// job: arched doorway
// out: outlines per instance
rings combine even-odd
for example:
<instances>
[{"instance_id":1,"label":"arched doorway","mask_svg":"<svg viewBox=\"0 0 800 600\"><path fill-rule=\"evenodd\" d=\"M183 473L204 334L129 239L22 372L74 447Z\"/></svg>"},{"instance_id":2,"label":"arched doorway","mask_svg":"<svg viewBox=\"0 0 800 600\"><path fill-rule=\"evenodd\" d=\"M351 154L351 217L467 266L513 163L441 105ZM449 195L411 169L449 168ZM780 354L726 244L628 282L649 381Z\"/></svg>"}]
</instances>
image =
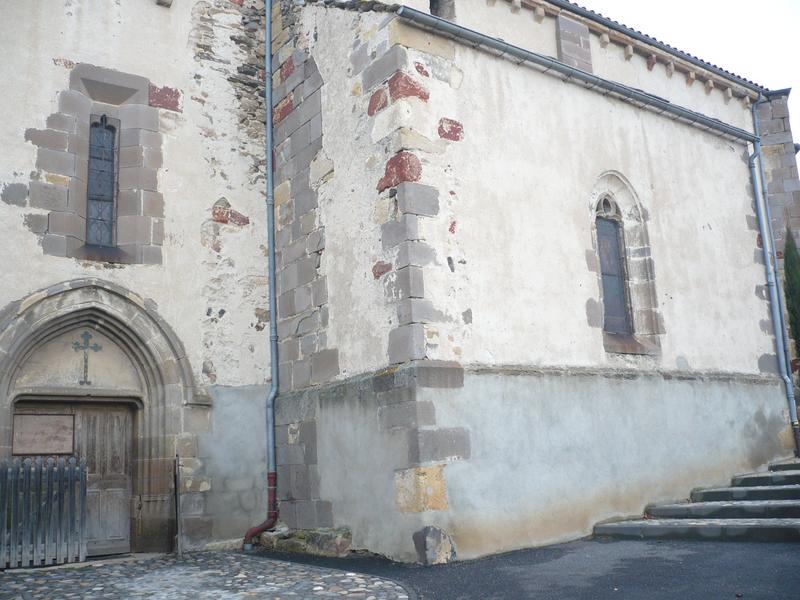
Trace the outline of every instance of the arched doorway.
<instances>
[{"instance_id":1,"label":"arched doorway","mask_svg":"<svg viewBox=\"0 0 800 600\"><path fill-rule=\"evenodd\" d=\"M90 553L105 554L132 551L165 551L171 548L175 534L173 464L182 408L193 392L192 377L181 345L165 323L133 293L95 278L64 283L31 295L0 315L0 456L70 453L87 457L89 474L88 515Z\"/></svg>"}]
</instances>

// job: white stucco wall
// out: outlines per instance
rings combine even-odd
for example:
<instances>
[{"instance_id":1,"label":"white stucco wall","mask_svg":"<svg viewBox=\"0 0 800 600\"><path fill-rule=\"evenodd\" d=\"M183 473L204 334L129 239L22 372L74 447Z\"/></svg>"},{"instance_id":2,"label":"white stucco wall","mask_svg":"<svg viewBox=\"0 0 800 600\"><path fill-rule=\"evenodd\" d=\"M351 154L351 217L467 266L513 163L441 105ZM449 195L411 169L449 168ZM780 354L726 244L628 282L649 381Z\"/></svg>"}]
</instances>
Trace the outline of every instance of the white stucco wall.
<instances>
[{"instance_id":1,"label":"white stucco wall","mask_svg":"<svg viewBox=\"0 0 800 600\"><path fill-rule=\"evenodd\" d=\"M380 28L386 15L327 9L313 6L303 11L303 29L311 53L325 82L322 93L323 151L334 167L333 176L319 188L320 221L325 227L326 247L323 257L322 270L327 279L329 307L328 347L339 349L340 379L386 366L388 334L396 317L396 309L386 301L385 282L376 280L372 272L373 265L383 257L379 225L386 220L387 202L379 202L375 185L380 178L387 158L386 149L376 142L372 132L374 121L365 114L369 95L361 92L361 73L349 76L350 62L349 57L356 40L367 45L370 52L380 47L383 53L388 46L387 28Z\"/></svg>"},{"instance_id":2,"label":"white stucco wall","mask_svg":"<svg viewBox=\"0 0 800 600\"><path fill-rule=\"evenodd\" d=\"M0 0L0 37L9 57L0 64L4 90L0 98L0 110L5 117L0 122L0 184L27 183L35 165L37 148L23 138L26 128L44 129L47 116L57 111L57 93L68 88L69 74L66 61L83 62L149 78L154 85L175 87L182 92L182 113L161 110L164 164L159 173L159 187L165 202L163 266L112 266L44 255L35 235L22 224L25 213L42 211L0 203L0 233L16 266L0 271L0 306L47 286L78 277L97 277L117 283L152 301L185 346L197 380L207 385L214 382L201 372L204 362L211 361L217 384L261 384L267 379L269 359L266 334L256 330L255 307L266 308L267 297L265 249L266 243L263 184L250 178L248 153L260 147L258 141L250 139L239 124L238 103L226 77L241 58L239 49L228 37L242 24L237 5L179 0L169 10L151 1L104 3L102 10L87 0L71 0L33 3ZM212 204L223 196L251 222L243 228L222 225L218 238L222 250L213 251L210 218ZM199 13L205 10L211 11L216 32L209 42L219 57L232 63L233 67L218 67L196 61L194 45L201 35Z\"/></svg>"},{"instance_id":3,"label":"white stucco wall","mask_svg":"<svg viewBox=\"0 0 800 600\"><path fill-rule=\"evenodd\" d=\"M593 74L642 90L673 102L746 129L752 128L748 109L737 99L727 100L722 89L715 89L708 92L700 80L689 86L683 73L676 73L669 77L665 64L660 63L651 71L647 69L646 58L636 54L626 61L623 46L612 42L603 48L599 34L591 33L590 38ZM456 20L457 24L506 41L523 48L557 59L556 30L556 18L548 14L540 23L534 16L534 11L525 7L516 11L509 0L497 0L490 2L483 0L459 0L456 4ZM624 22L624 15L605 15ZM570 13L563 11L564 16L570 19ZM702 68L696 67L699 74L703 73Z\"/></svg>"},{"instance_id":4,"label":"white stucco wall","mask_svg":"<svg viewBox=\"0 0 800 600\"><path fill-rule=\"evenodd\" d=\"M767 304L755 294L765 280L763 265L756 262L756 232L747 226L754 213L744 145L731 142L502 59L457 44L454 64L465 75L459 89L433 78L424 82L430 89L430 102L406 101L415 106L415 128L433 139L440 116L457 119L464 127L464 140L449 143L443 155L426 154L423 179L438 187L445 204L438 218L426 221L425 239L437 250L438 264L425 270L425 292L452 321L430 327L431 358L489 364L614 365L620 361L604 352L601 330L587 325L586 300L601 300L597 277L587 266L587 252L592 253L592 190L602 174L615 171L629 182L648 218L647 226L655 271L655 285L666 332L661 338L661 367L758 373L758 358L773 352L771 336L759 324L768 317ZM472 311L472 324L462 322L462 312ZM453 257L454 273L447 267L446 256Z\"/></svg>"}]
</instances>

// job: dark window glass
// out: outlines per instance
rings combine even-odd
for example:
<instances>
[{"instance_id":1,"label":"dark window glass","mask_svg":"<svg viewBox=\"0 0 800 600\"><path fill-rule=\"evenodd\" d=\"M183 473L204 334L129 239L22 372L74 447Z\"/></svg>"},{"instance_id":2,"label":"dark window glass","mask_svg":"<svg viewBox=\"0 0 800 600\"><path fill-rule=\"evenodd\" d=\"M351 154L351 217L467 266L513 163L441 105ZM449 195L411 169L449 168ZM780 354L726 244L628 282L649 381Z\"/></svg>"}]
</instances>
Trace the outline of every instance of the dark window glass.
<instances>
[{"instance_id":1,"label":"dark window glass","mask_svg":"<svg viewBox=\"0 0 800 600\"><path fill-rule=\"evenodd\" d=\"M90 130L88 172L87 231L87 243L92 245L107 246L114 246L114 232L117 164L118 128L104 115L98 118L93 116Z\"/></svg>"},{"instance_id":2,"label":"dark window glass","mask_svg":"<svg viewBox=\"0 0 800 600\"><path fill-rule=\"evenodd\" d=\"M625 272L623 262L622 238L620 224L614 220L603 218L597 218L596 222L603 292L604 316L604 330L610 333L625 334L631 334L632 330L626 294Z\"/></svg>"}]
</instances>

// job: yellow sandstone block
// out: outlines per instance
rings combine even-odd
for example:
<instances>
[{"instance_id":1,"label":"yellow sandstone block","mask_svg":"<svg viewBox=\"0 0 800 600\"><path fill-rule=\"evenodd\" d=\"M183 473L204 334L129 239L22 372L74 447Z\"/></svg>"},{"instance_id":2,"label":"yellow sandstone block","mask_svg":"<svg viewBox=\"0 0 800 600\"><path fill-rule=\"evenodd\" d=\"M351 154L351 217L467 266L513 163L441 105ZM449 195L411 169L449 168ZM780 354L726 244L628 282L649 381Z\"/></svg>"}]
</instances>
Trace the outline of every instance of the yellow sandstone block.
<instances>
[{"instance_id":1,"label":"yellow sandstone block","mask_svg":"<svg viewBox=\"0 0 800 600\"><path fill-rule=\"evenodd\" d=\"M454 59L455 47L455 43L451 40L445 39L438 36L432 35L419 29L407 25L396 19L389 24L389 43L390 47L397 44L450 60Z\"/></svg>"},{"instance_id":2,"label":"yellow sandstone block","mask_svg":"<svg viewBox=\"0 0 800 600\"><path fill-rule=\"evenodd\" d=\"M431 465L411 468L395 472L395 499L398 510L407 513L416 513L431 510L448 510L448 504L446 490L446 485L443 474L444 465Z\"/></svg>"}]
</instances>

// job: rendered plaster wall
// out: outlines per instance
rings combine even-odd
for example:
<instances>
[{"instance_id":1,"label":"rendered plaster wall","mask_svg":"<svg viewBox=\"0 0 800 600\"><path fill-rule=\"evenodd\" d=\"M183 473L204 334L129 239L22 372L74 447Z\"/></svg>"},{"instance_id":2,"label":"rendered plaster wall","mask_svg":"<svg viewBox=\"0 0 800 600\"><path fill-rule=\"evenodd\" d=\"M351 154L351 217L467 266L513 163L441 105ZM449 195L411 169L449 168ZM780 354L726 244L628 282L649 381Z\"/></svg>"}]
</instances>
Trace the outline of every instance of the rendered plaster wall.
<instances>
[{"instance_id":1,"label":"rendered plaster wall","mask_svg":"<svg viewBox=\"0 0 800 600\"><path fill-rule=\"evenodd\" d=\"M170 9L151 2L97 4L84 0L29 4L3 1L0 35L9 48L14 48L14 60L2 61L0 73L6 83L0 106L5 117L0 124L4 160L0 166L0 190L5 191L0 207L0 233L15 257L14 266L0 272L0 306L53 284L82 277L97 277L134 291L166 320L184 345L199 384L259 384L265 381L269 359L265 329L267 293L263 185L253 170L263 158L263 127L255 134L240 125L242 115L234 84L229 79L248 56L230 37L246 34L243 22L245 7L227 0L176 2ZM31 227L47 217L47 213L30 205L27 188L33 181L50 182L50 175L37 167L36 146L26 140L26 129L46 130L46 117L59 111L58 93L69 88L70 69L79 62L148 78L154 86L171 88L177 95L177 108L159 110L163 163L159 171L158 190L163 196L163 240L161 265L117 265L46 255Z\"/></svg>"},{"instance_id":2,"label":"rendered plaster wall","mask_svg":"<svg viewBox=\"0 0 800 600\"><path fill-rule=\"evenodd\" d=\"M387 336L392 322L396 319L394 307L386 301L386 280L374 277L373 268L382 257L380 225L387 217L389 209L386 203L379 202L375 186L381 176L388 152L380 143L386 132L377 134L367 113L368 95L362 92L361 71L366 64L353 65L354 46L363 46L364 63L370 60L368 55L374 50L379 56L389 49L388 29L381 26L387 18L385 14L355 12L311 6L302 11L301 37L307 41L309 53L316 62L325 84L322 89L323 154L333 165L333 174L318 188L320 221L325 227L325 250L322 261L322 270L327 279L329 307L328 346L339 350L340 379L387 365Z\"/></svg>"},{"instance_id":3,"label":"rendered plaster wall","mask_svg":"<svg viewBox=\"0 0 800 600\"><path fill-rule=\"evenodd\" d=\"M422 79L430 97L403 99L413 114L412 127L431 140L442 137L442 117L459 124L459 136L445 142L443 152L422 153L423 178L439 189L440 215L422 222L422 235L435 250L437 260L425 268L425 293L445 315L440 324L426 325L427 358L485 364L608 365L635 364L604 352L601 319L591 313L600 301L593 242L594 210L604 175L616 178L620 189L605 190L617 195L624 186L646 229L660 321L660 358L635 359L641 366L754 373L774 371L773 344L763 286L765 277L760 258L745 147L554 78L457 44L452 67L464 75L459 87L435 77ZM431 72L442 58L412 53L410 61L419 60ZM636 248L643 240L626 240Z\"/></svg>"},{"instance_id":4,"label":"rendered plaster wall","mask_svg":"<svg viewBox=\"0 0 800 600\"><path fill-rule=\"evenodd\" d=\"M433 403L417 401L418 389L461 386L464 372L458 367L420 362L356 376L279 397L276 412L276 433L279 463L278 474L281 520L293 529L346 528L352 532L352 549L380 553L402 561L422 561L413 538L428 524L431 511L448 509L443 474L446 465L469 457L469 440L463 428L442 427L437 423Z\"/></svg>"},{"instance_id":5,"label":"rendered plaster wall","mask_svg":"<svg viewBox=\"0 0 800 600\"><path fill-rule=\"evenodd\" d=\"M277 414L279 436L290 441L299 458L310 446L298 440L296 422L315 419L314 476L310 482L292 479L290 464L281 479L293 481L287 499L309 485L312 497L323 498L333 519L317 527L348 527L352 533L352 546L408 562L447 562L589 536L595 523L608 519L641 514L647 503L686 499L694 487L726 484L733 474L751 471L792 453L792 439L778 382L770 377L693 376L680 373L551 369L490 369L465 371L420 363L354 378L284 397ZM315 501L281 502L282 519L294 526L313 517L299 514L314 510ZM420 543L421 534L433 531L436 542Z\"/></svg>"},{"instance_id":6,"label":"rendered plaster wall","mask_svg":"<svg viewBox=\"0 0 800 600\"><path fill-rule=\"evenodd\" d=\"M769 461L791 455L792 441L778 382L765 378L738 379L665 377L659 374L612 376L587 372L549 371L466 372L463 388L417 390L417 401L434 403L437 423L443 427L464 427L471 432L471 458L444 466L448 510L423 513L425 520L452 535L458 559L589 536L595 523L614 517L640 515L649 502L686 499L693 487L728 484L731 474L752 471Z\"/></svg>"},{"instance_id":7,"label":"rendered plaster wall","mask_svg":"<svg viewBox=\"0 0 800 600\"><path fill-rule=\"evenodd\" d=\"M696 66L698 79L689 84L685 73L679 71L670 73L664 60L649 68L646 52L629 54L625 50L625 44L604 41L597 32L590 35L592 71L595 75L633 87L661 97L678 104L746 129L751 128L748 107L736 98L728 98L720 85L709 91L703 80L704 72ZM556 37L556 16L550 11L539 14L525 4L520 8L509 0L459 0L456 5L456 23L494 37L498 37L517 46L558 59ZM608 14L604 16L625 23L624 14ZM561 11L561 15L576 22L581 20L567 11ZM737 94L743 93L745 89L735 86Z\"/></svg>"},{"instance_id":8,"label":"rendered plaster wall","mask_svg":"<svg viewBox=\"0 0 800 600\"><path fill-rule=\"evenodd\" d=\"M263 470L263 389L269 371L266 235L264 201L263 4L262 0L186 0L169 7L150 2L98 3L82 0L28 4L0 1L0 36L15 57L0 64L7 91L0 97L2 160L0 167L0 233L10 249L12 261L0 274L0 314L13 320L7 331L22 328L16 316L75 286L74 311L97 301L97 312L118 315L116 303L125 305L120 329L130 329L147 352L165 356L144 394L144 405L164 401L169 418L155 418L147 439L156 450L138 459L156 461L167 475L155 483L144 480L136 493L147 496L150 483L157 486L144 506L157 505L158 517L151 520L153 539L169 538L171 509L173 456L179 452L182 461L183 531L187 546L200 547L215 538L238 538L264 515L263 482L255 479ZM55 256L44 245L54 218L34 201L37 187L62 185L64 177L41 161L44 147L66 136L57 124L75 119L67 114L71 72L91 65L149 81L131 112L157 117L143 125L128 125L120 108L121 132L132 126L145 131L160 147L152 221L145 223L144 237L162 242L150 264L124 264ZM67 346L59 348L59 366L52 372L72 376L80 356ZM35 383L39 394L55 393L53 378L28 376L21 384ZM110 395L119 394L129 378L117 376L105 382ZM89 368L114 363L109 353L93 358ZM85 198L69 189L69 206L85 205ZM111 318L81 323L94 332ZM152 334L155 323L170 334L167 341ZM130 148L122 144L120 162L130 159ZM185 371L176 375L169 349ZM92 292L94 285L115 290L113 294Z\"/></svg>"},{"instance_id":9,"label":"rendered plaster wall","mask_svg":"<svg viewBox=\"0 0 800 600\"><path fill-rule=\"evenodd\" d=\"M264 520L267 510L266 478L265 399L268 393L268 386L213 386L208 390L215 402L207 430L198 436L198 467L211 483L211 489L205 494L186 492L181 499L185 537L194 541L221 540L241 540L248 529ZM191 459L183 460L185 469L191 469L195 464Z\"/></svg>"},{"instance_id":10,"label":"rendered plaster wall","mask_svg":"<svg viewBox=\"0 0 800 600\"><path fill-rule=\"evenodd\" d=\"M319 188L320 221L325 225L326 248L321 267L327 278L329 305L328 345L339 349L340 379L402 360L392 356L392 346L414 346L404 359L426 358L485 364L625 365L754 373L774 370L772 342L759 259L745 147L476 50L426 34L381 13L361 13L313 6L303 8L302 35L326 82L322 89L325 157L333 162L334 172ZM620 359L605 353L597 313L601 308L593 236L593 207L604 175L621 181L643 219L656 322L652 329L662 347L658 358ZM696 90L675 98L694 109L743 125L750 113L740 99L727 100L721 90L687 85L684 77L680 89ZM624 82L628 72L638 73L636 84L648 91L678 84L634 55L629 59L595 61L595 73ZM501 2L487 8L509 32L529 27L556 52L554 20L524 19ZM409 291L416 308L424 303L427 315L413 319L400 342L392 330L404 328L399 282L408 263L415 273L424 273L424 288ZM436 210L421 216L403 217L402 188L394 186L405 177L438 195ZM389 225L408 228L399 239L412 241L425 256L409 262L387 243ZM385 184L394 159L413 154L419 169ZM478 29L492 33L490 13ZM388 87L374 74L384 68ZM710 350L707 339L723 340Z\"/></svg>"}]
</instances>

